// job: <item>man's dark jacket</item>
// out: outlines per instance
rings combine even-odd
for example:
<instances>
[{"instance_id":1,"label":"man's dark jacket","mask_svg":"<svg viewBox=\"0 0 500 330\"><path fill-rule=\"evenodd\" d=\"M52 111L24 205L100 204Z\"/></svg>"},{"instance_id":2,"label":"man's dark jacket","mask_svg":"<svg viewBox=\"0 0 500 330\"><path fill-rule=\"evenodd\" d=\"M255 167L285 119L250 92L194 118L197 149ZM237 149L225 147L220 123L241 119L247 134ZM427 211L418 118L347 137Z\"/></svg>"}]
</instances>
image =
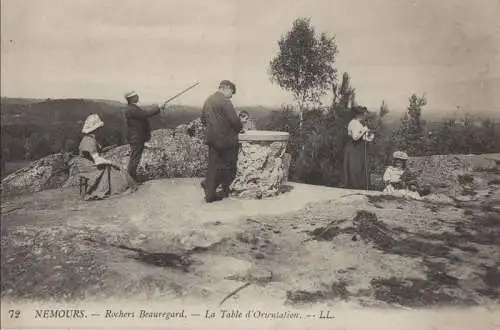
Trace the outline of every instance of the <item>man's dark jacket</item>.
<instances>
[{"instance_id":1,"label":"man's dark jacket","mask_svg":"<svg viewBox=\"0 0 500 330\"><path fill-rule=\"evenodd\" d=\"M127 139L129 144L143 144L151 139L151 131L149 122L148 118L153 116L159 113L160 111L159 107L155 107L154 109L150 110L146 110L142 109L135 104L128 104L125 113L125 118L127 126Z\"/></svg>"},{"instance_id":2,"label":"man's dark jacket","mask_svg":"<svg viewBox=\"0 0 500 330\"><path fill-rule=\"evenodd\" d=\"M218 91L207 98L203 106L201 117L201 121L206 128L205 143L210 146L217 148L228 148L237 145L238 141L238 135L242 128L242 123L237 115L232 103L223 93Z\"/></svg>"}]
</instances>

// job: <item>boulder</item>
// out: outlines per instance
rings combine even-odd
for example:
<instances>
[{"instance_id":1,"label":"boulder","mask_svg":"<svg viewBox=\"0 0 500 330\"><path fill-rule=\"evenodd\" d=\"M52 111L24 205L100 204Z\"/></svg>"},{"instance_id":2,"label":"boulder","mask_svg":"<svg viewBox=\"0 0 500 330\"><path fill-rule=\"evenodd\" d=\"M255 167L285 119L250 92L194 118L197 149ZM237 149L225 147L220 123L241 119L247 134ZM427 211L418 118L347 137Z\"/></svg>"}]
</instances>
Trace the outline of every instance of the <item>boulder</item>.
<instances>
[{"instance_id":1,"label":"boulder","mask_svg":"<svg viewBox=\"0 0 500 330\"><path fill-rule=\"evenodd\" d=\"M138 175L150 179L161 178L184 177L198 177L203 176L206 170L208 153L207 147L200 141L178 131L167 129L160 129L152 132L151 140L147 144L142 156L139 166L137 170ZM130 155L130 149L129 145L122 145L111 150L104 154L104 157L119 164L126 170Z\"/></svg>"},{"instance_id":2,"label":"boulder","mask_svg":"<svg viewBox=\"0 0 500 330\"><path fill-rule=\"evenodd\" d=\"M200 139L189 136L181 127L175 130L167 129L161 129L153 131L151 140L148 142L143 154L137 171L139 175L149 179L180 177L197 177L204 176L206 170L208 154L207 146ZM79 181L77 167L73 165L74 158L67 154L54 154L36 161L24 168L10 175L2 180L2 193L9 194L35 192L47 189L64 187L77 186ZM130 155L130 145L122 145L108 151L103 156L122 166L123 170L127 168Z\"/></svg>"},{"instance_id":3,"label":"boulder","mask_svg":"<svg viewBox=\"0 0 500 330\"><path fill-rule=\"evenodd\" d=\"M71 157L65 153L59 153L50 155L33 162L29 165L9 175L2 180L1 189L2 187L2 194L9 195L38 192L47 189L62 187L69 177L70 167L68 162Z\"/></svg>"},{"instance_id":4,"label":"boulder","mask_svg":"<svg viewBox=\"0 0 500 330\"><path fill-rule=\"evenodd\" d=\"M408 161L408 165L411 171L418 174L417 178L420 186L428 186L433 193L441 193L454 198L465 195L471 192L485 190L488 184L484 178L486 173L491 170L495 169L496 165L495 160L489 158L488 155L435 155L423 157L411 157Z\"/></svg>"}]
</instances>

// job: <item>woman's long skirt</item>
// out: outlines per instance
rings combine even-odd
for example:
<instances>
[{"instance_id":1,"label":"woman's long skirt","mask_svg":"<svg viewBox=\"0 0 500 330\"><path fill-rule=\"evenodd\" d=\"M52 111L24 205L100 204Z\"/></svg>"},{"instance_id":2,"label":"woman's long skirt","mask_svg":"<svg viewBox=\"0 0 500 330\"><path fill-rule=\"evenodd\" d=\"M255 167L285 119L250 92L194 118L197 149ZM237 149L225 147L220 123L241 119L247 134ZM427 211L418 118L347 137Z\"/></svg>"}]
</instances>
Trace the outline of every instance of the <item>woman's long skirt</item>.
<instances>
[{"instance_id":1,"label":"woman's long skirt","mask_svg":"<svg viewBox=\"0 0 500 330\"><path fill-rule=\"evenodd\" d=\"M344 163L344 184L345 188L352 189L366 189L369 185L369 177L367 173L367 162L365 150L365 141L354 141L350 139L345 148Z\"/></svg>"},{"instance_id":2,"label":"woman's long skirt","mask_svg":"<svg viewBox=\"0 0 500 330\"><path fill-rule=\"evenodd\" d=\"M136 189L136 184L126 171L122 169L118 169L112 166L108 165L97 167L90 160L80 157L79 158L76 163L78 170L78 175L84 177L88 180L87 189L85 200L97 200L106 198L113 195L121 194L127 191L132 191Z\"/></svg>"}]
</instances>

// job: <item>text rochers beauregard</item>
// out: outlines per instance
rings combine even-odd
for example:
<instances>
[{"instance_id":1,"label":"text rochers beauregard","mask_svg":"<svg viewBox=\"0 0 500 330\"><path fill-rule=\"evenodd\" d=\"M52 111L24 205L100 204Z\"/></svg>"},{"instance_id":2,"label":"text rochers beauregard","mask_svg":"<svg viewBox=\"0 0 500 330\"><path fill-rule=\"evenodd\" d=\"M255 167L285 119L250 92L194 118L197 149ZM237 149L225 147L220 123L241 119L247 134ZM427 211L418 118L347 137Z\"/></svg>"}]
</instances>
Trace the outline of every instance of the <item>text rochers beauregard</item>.
<instances>
[{"instance_id":1,"label":"text rochers beauregard","mask_svg":"<svg viewBox=\"0 0 500 330\"><path fill-rule=\"evenodd\" d=\"M187 317L184 310L179 311L175 312L168 312L162 311L162 312L142 310L137 311L129 312L124 311L120 309L119 311L106 310L105 314L105 318L116 319L134 318L147 319L166 319L164 320L174 319L178 318L178 319Z\"/></svg>"}]
</instances>

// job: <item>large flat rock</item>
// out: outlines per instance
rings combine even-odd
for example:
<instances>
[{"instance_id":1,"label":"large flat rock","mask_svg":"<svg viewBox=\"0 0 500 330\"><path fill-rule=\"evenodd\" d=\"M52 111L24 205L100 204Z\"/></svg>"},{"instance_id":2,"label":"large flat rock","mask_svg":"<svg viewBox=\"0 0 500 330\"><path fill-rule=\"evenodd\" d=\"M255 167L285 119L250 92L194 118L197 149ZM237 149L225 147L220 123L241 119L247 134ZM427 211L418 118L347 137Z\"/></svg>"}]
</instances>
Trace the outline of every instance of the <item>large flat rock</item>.
<instances>
[{"instance_id":1,"label":"large flat rock","mask_svg":"<svg viewBox=\"0 0 500 330\"><path fill-rule=\"evenodd\" d=\"M343 196L361 193L357 191L292 183L287 188L287 192L273 198L258 200L230 198L222 201L209 204L205 203L200 185L201 179L176 178L150 181L146 183L135 193L100 201L90 202L78 201L77 188L66 188L50 190L27 196L21 196L13 199L5 205L5 211L14 210L7 221L7 225L15 223L17 218L22 223L27 216L42 221L59 222L63 225L85 231L90 239L107 244L144 250L150 253L185 253L197 248L207 248L240 231L240 223L250 217L282 215L305 208L308 204L337 199L341 204ZM365 194L379 195L378 191ZM43 211L37 210L38 205Z\"/></svg>"},{"instance_id":2,"label":"large flat rock","mask_svg":"<svg viewBox=\"0 0 500 330\"><path fill-rule=\"evenodd\" d=\"M274 306L335 304L335 310L344 303L367 306L404 306L414 308L439 305L489 305L500 302L500 265L499 214L488 209L462 208L452 205L394 198L377 192L353 191L292 183L288 192L275 198L260 200L230 199L211 204L204 203L198 178L148 181L137 193L98 202L79 201L77 189L49 190L8 200L2 208L2 295L15 298L132 299L171 301L188 300L218 305L228 294L247 283L247 287L227 300L223 306L246 303L273 302ZM186 267L181 256L190 261Z\"/></svg>"},{"instance_id":3,"label":"large flat rock","mask_svg":"<svg viewBox=\"0 0 500 330\"><path fill-rule=\"evenodd\" d=\"M72 226L82 227L94 234L93 239L100 240L108 244L123 245L133 248L145 250L151 253L181 253L190 251L196 248L207 248L234 234L240 230L240 222L250 217L280 215L299 210L311 203L338 199L356 192L347 190L291 183L288 191L274 198L262 200L244 200L233 198L210 204L204 202L199 179L168 179L149 182L142 186L137 193L97 203L90 208L83 207L70 221Z\"/></svg>"}]
</instances>

